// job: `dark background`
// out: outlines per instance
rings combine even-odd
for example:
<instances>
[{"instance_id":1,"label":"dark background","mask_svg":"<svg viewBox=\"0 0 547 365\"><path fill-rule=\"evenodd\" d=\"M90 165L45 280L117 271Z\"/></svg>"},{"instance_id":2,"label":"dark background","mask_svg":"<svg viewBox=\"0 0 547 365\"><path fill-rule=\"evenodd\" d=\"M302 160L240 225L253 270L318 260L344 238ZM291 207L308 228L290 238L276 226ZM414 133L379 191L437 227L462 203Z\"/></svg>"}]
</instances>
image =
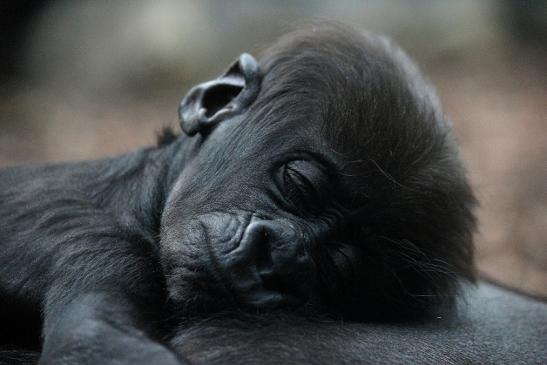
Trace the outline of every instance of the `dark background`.
<instances>
[{"instance_id":1,"label":"dark background","mask_svg":"<svg viewBox=\"0 0 547 365\"><path fill-rule=\"evenodd\" d=\"M480 231L477 236L477 262L481 274L547 298L547 2L541 0L457 1L445 0L295 1L281 0L237 1L141 0L115 1L89 0L5 0L0 3L0 167L23 163L98 158L120 153L154 142L155 132L167 125L177 126L176 108L180 99L192 84L218 74L243 50L257 54L278 36L292 29L304 20L321 17L336 19L390 35L404 47L436 86L448 115L452 120L480 202Z\"/></svg>"}]
</instances>

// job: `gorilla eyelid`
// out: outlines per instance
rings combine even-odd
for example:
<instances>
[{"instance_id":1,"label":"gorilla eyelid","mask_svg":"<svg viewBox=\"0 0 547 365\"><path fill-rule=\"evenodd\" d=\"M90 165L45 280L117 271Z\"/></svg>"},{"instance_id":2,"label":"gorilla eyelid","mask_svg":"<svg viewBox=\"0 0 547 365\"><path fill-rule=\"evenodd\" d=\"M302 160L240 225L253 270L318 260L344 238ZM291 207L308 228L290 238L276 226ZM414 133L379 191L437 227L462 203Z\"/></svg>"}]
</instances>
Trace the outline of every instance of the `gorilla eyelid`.
<instances>
[{"instance_id":1,"label":"gorilla eyelid","mask_svg":"<svg viewBox=\"0 0 547 365\"><path fill-rule=\"evenodd\" d=\"M289 181L295 183L296 185L304 187L304 191L315 192L315 186L306 175L295 168L289 164L285 165L284 172L284 178L285 182Z\"/></svg>"},{"instance_id":2,"label":"gorilla eyelid","mask_svg":"<svg viewBox=\"0 0 547 365\"><path fill-rule=\"evenodd\" d=\"M319 192L321 187L325 182L325 174L322 168L316 165L317 163L307 160L298 159L289 161L282 165L276 175L276 182L283 198L293 210L301 212L315 208L319 206L321 194Z\"/></svg>"}]
</instances>

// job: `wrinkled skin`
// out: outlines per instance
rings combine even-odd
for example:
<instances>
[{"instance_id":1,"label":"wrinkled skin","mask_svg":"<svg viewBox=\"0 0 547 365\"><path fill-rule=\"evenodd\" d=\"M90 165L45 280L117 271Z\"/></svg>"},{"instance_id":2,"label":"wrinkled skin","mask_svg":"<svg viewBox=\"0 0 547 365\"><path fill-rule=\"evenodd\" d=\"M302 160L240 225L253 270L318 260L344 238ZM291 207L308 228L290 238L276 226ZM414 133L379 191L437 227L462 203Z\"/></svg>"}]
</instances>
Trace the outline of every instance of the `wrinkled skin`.
<instances>
[{"instance_id":1,"label":"wrinkled skin","mask_svg":"<svg viewBox=\"0 0 547 365\"><path fill-rule=\"evenodd\" d=\"M347 319L373 321L423 318L449 309L461 280L472 280L473 198L450 130L434 94L402 51L382 38L337 26L328 26L292 33L265 52L259 62L245 53L221 76L192 88L180 104L179 113L183 135L164 134L159 146L100 161L9 168L0 171L0 289L1 319L12 337L41 330L43 341L41 364L179 364L185 362L163 343L173 325L227 311L263 312L281 308L317 312Z\"/></svg>"}]
</instances>

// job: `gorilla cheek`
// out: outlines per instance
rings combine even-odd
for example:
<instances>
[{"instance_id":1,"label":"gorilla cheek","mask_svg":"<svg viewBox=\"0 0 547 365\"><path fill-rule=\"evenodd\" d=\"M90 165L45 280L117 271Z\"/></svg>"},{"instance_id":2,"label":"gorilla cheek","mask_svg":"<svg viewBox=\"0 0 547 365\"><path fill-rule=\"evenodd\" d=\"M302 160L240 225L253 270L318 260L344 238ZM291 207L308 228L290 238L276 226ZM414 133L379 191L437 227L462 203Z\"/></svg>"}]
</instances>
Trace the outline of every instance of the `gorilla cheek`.
<instances>
[{"instance_id":1,"label":"gorilla cheek","mask_svg":"<svg viewBox=\"0 0 547 365\"><path fill-rule=\"evenodd\" d=\"M245 227L250 219L250 213L238 216L234 215L213 213L201 216L188 222L180 222L176 224L168 217L165 221L169 228L163 231L160 250L162 267L165 274L170 298L174 303L179 304L186 302L191 298L196 301L200 301L204 304L214 298L233 296L227 290L219 272L215 257L215 252L224 252L232 250L242 235Z\"/></svg>"}]
</instances>

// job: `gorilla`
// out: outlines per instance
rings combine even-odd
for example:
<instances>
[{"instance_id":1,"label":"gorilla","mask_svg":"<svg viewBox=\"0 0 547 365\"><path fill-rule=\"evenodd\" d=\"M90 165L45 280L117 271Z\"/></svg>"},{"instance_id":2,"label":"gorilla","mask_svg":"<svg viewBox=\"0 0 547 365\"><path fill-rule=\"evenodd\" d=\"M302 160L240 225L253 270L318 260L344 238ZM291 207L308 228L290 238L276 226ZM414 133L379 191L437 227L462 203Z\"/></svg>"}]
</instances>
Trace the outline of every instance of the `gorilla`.
<instances>
[{"instance_id":1,"label":"gorilla","mask_svg":"<svg viewBox=\"0 0 547 365\"><path fill-rule=\"evenodd\" d=\"M407 56L387 38L328 23L290 33L264 52L259 61L244 53L220 77L193 87L179 105L182 134L163 132L158 145L104 160L4 168L0 172L0 306L5 343L40 348L39 364L182 364L188 361L167 344L175 328L226 313L315 313L343 321L386 322L425 320L450 313L461 282L473 282L472 247L475 201L449 124L433 91Z\"/></svg>"}]
</instances>

